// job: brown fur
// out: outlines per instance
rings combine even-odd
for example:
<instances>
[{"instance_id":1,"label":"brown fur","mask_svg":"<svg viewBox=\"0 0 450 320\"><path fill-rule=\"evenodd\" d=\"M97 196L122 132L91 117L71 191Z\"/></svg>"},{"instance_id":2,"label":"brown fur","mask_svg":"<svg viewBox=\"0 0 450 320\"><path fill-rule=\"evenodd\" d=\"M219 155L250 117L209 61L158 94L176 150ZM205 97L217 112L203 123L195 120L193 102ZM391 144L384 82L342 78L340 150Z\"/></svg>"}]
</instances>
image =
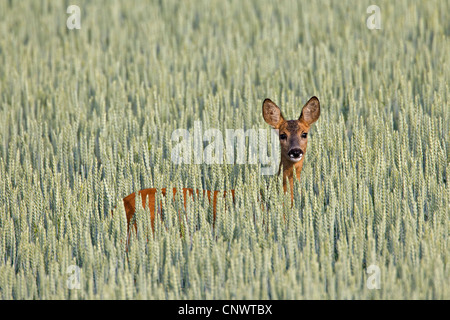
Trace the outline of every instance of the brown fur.
<instances>
[{"instance_id":1,"label":"brown fur","mask_svg":"<svg viewBox=\"0 0 450 320\"><path fill-rule=\"evenodd\" d=\"M139 191L141 198L141 204L144 209L146 204L149 206L152 230L154 231L154 224L156 207L155 205L157 188L147 188ZM130 224L131 220L134 215L136 207L136 194L132 193L123 199L126 214L128 229ZM206 190L206 194L209 202L211 202L211 192L213 195L213 220L216 221L216 212L217 202L219 191L214 191L213 194L210 190ZM192 188L183 188L183 201L184 207L186 210L187 198L188 193L192 198L194 193ZM161 191L163 196L166 196L166 188L162 188ZM174 199L177 192L177 188L173 188L173 193ZM235 194L234 190L231 190L231 194L234 202ZM199 196L199 190L196 190L197 199ZM225 197L227 192L225 190L222 195ZM203 190L203 196L205 196L205 190ZM163 205L160 203L160 207ZM136 227L136 224L133 225Z\"/></svg>"}]
</instances>

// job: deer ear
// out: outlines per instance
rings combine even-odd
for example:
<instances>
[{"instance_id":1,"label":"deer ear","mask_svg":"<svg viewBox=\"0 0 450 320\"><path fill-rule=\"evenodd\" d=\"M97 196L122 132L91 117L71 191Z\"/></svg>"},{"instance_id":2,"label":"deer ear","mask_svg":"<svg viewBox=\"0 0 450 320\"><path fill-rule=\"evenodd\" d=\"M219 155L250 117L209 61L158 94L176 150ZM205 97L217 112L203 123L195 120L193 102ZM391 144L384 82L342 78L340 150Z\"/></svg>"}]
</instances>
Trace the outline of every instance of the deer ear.
<instances>
[{"instance_id":1,"label":"deer ear","mask_svg":"<svg viewBox=\"0 0 450 320\"><path fill-rule=\"evenodd\" d=\"M301 114L299 118L299 121L303 122L307 125L309 126L313 123L319 118L320 114L320 105L319 101L317 97L314 96L303 106Z\"/></svg>"},{"instance_id":2,"label":"deer ear","mask_svg":"<svg viewBox=\"0 0 450 320\"><path fill-rule=\"evenodd\" d=\"M284 119L279 108L274 102L269 99L265 99L262 106L263 116L265 121L274 128L277 129L280 124L284 121Z\"/></svg>"}]
</instances>

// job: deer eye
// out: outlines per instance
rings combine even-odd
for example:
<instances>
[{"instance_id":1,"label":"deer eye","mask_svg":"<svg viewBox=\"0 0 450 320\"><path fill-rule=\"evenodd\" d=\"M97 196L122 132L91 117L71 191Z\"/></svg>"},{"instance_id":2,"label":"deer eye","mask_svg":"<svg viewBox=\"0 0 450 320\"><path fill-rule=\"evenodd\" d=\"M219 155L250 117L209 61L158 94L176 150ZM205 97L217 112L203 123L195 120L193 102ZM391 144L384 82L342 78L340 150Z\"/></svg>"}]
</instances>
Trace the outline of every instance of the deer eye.
<instances>
[{"instance_id":1,"label":"deer eye","mask_svg":"<svg viewBox=\"0 0 450 320\"><path fill-rule=\"evenodd\" d=\"M284 134L280 134L279 138L283 140L287 139L287 135L283 133Z\"/></svg>"},{"instance_id":2,"label":"deer eye","mask_svg":"<svg viewBox=\"0 0 450 320\"><path fill-rule=\"evenodd\" d=\"M302 138L307 138L307 133L302 133L302 137L301 135Z\"/></svg>"}]
</instances>

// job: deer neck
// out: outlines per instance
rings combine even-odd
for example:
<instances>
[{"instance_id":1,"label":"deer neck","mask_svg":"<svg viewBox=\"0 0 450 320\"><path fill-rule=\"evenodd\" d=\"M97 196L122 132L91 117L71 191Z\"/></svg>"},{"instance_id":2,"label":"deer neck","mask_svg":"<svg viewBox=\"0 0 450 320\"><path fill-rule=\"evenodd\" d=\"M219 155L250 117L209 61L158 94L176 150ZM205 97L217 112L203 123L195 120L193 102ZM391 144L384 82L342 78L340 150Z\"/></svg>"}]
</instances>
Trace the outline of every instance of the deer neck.
<instances>
[{"instance_id":1,"label":"deer neck","mask_svg":"<svg viewBox=\"0 0 450 320\"><path fill-rule=\"evenodd\" d=\"M287 184L289 181L289 185L291 193L291 199L293 202L293 196L294 174L294 167L295 169L295 174L296 178L300 183L300 175L302 170L303 164L303 159L295 163L283 157L282 158L280 163L279 174L282 168L283 172L283 184L284 192L287 192Z\"/></svg>"}]
</instances>

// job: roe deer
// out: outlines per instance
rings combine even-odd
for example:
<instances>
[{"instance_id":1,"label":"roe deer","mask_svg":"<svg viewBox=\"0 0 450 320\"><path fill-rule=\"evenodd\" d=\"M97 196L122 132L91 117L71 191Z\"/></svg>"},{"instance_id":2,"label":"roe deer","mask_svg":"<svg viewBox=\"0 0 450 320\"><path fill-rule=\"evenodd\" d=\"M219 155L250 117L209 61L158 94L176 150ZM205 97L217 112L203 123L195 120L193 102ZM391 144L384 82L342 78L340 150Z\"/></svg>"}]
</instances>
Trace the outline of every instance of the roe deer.
<instances>
[{"instance_id":1,"label":"roe deer","mask_svg":"<svg viewBox=\"0 0 450 320\"><path fill-rule=\"evenodd\" d=\"M287 192L287 178L289 180L291 195L291 201L293 201L293 175L295 166L296 177L299 181L307 146L307 136L311 126L320 116L320 104L318 98L314 96L303 106L300 116L297 120L285 120L278 106L269 99L265 99L263 105L263 115L266 122L274 128L278 130L281 150L281 160L278 174L279 174L283 166L283 184L284 192Z\"/></svg>"},{"instance_id":2,"label":"roe deer","mask_svg":"<svg viewBox=\"0 0 450 320\"><path fill-rule=\"evenodd\" d=\"M307 136L311 126L320 117L320 106L318 98L314 96L303 106L300 116L297 120L285 120L278 106L269 99L265 99L263 103L262 109L264 120L275 129L278 129L281 152L281 160L278 175L283 167L283 184L284 192L287 192L287 180L289 180L291 195L291 203L293 203L293 178L294 166L297 179L300 180L300 175L302 168L307 146ZM143 208L148 202L151 216L151 226L154 231L155 207L155 200L156 188L147 188L139 191ZM136 194L133 193L123 198L125 208L128 228L131 220L135 212L136 204ZM211 202L211 193L213 196L213 219L215 222L217 198L219 191L210 191L206 191L209 202ZM186 197L188 193L193 198L194 190L190 188L183 188L184 207L186 208ZM162 187L161 191L164 197L166 194L166 189ZM230 190L234 202L235 194L235 190ZM174 187L173 191L174 197L177 191ZM224 191L222 196L226 196L226 191ZM199 189L195 193L199 196ZM205 189L202 194L205 195Z\"/></svg>"}]
</instances>

